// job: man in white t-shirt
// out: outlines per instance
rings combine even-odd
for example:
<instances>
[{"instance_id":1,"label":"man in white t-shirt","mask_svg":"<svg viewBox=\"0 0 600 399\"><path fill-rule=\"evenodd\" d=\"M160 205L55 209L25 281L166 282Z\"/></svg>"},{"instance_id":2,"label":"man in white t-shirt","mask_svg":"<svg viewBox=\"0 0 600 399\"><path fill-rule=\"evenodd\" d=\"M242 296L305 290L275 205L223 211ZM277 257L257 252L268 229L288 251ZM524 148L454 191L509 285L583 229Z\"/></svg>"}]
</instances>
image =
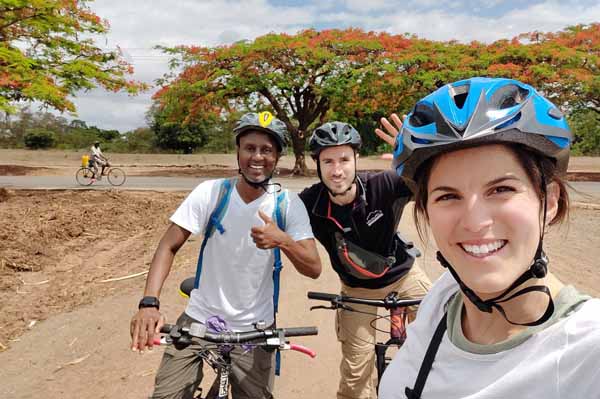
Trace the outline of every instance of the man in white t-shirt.
<instances>
[{"instance_id":1,"label":"man in white t-shirt","mask_svg":"<svg viewBox=\"0 0 600 399\"><path fill-rule=\"evenodd\" d=\"M269 324L274 324L273 281L274 248L278 247L290 260L299 273L315 279L321 274L321 265L306 209L296 194L287 192L285 232L281 230L270 216L274 211L278 185L270 180L278 160L285 148L286 125L268 112L245 114L235 127L239 172L241 177L236 179L223 217L220 222L224 229L224 234L215 233L207 240L203 255L201 276L196 288L192 291L187 308L178 320L178 325L186 325L192 322L205 322L210 316L220 316L232 331L252 330L252 323L262 320ZM171 217L171 223L161 240L150 267L143 298L140 302L138 311L131 321L132 349L142 351L153 346L153 338L164 322L159 310L159 295L176 253L191 234L203 234L210 216L217 205L222 179L203 182L193 190ZM157 375L153 398L190 398L202 375L202 359L196 354L197 347L191 346L182 350L167 348ZM245 355L234 349L231 355L233 362L231 385L233 398L272 398L274 370L274 354L258 348Z\"/></svg>"},{"instance_id":2,"label":"man in white t-shirt","mask_svg":"<svg viewBox=\"0 0 600 399\"><path fill-rule=\"evenodd\" d=\"M104 173L105 168L109 166L108 159L105 157L100 148L100 142L96 140L90 149L90 160L93 167L94 174L100 181ZM102 167L100 175L98 173L98 166Z\"/></svg>"}]
</instances>

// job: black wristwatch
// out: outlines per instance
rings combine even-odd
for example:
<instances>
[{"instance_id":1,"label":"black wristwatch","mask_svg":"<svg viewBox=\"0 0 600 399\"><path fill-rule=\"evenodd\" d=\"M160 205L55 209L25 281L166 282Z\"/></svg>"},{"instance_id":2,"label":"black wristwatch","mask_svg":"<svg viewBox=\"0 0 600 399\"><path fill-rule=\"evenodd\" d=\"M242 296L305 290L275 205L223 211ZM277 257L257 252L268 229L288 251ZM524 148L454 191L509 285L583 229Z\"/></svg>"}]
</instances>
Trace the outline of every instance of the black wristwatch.
<instances>
[{"instance_id":1,"label":"black wristwatch","mask_svg":"<svg viewBox=\"0 0 600 399\"><path fill-rule=\"evenodd\" d=\"M138 309L151 307L155 307L158 311L160 307L160 302L158 298L157 297L149 296L144 296L139 303Z\"/></svg>"}]
</instances>

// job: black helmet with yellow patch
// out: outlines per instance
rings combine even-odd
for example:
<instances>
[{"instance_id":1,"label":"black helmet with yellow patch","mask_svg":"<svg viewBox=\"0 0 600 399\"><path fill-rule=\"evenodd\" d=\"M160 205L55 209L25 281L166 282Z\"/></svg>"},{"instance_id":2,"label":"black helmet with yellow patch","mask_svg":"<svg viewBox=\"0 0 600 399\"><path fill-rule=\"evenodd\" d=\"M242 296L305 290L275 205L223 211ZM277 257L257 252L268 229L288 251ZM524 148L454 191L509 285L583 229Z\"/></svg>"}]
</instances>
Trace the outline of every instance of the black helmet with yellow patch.
<instances>
[{"instance_id":1,"label":"black helmet with yellow patch","mask_svg":"<svg viewBox=\"0 0 600 399\"><path fill-rule=\"evenodd\" d=\"M239 145L239 138L245 133L252 131L257 131L266 133L275 139L280 153L285 153L286 149L288 131L285 123L275 117L268 111L257 113L248 113L242 116L233 130L235 134L236 144Z\"/></svg>"}]
</instances>

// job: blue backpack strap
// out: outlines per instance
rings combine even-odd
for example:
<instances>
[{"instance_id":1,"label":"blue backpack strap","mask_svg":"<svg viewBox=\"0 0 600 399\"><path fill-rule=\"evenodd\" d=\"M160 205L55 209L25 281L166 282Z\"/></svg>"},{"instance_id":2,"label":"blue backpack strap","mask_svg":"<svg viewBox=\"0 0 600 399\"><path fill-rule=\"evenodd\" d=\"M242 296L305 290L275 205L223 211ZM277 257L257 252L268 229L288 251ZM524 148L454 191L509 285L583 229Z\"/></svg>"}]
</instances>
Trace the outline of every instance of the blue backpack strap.
<instances>
[{"instance_id":1,"label":"blue backpack strap","mask_svg":"<svg viewBox=\"0 0 600 399\"><path fill-rule=\"evenodd\" d=\"M211 237L215 230L218 230L220 234L224 234L225 230L221 223L221 221L224 215L230 198L231 192L236 180L234 177L229 179L224 179L221 184L219 190L216 207L212 212L208 220L204 234L203 242L202 242L199 254L195 279L194 284L194 288L198 288L202 269L203 254L207 241Z\"/></svg>"},{"instance_id":2,"label":"blue backpack strap","mask_svg":"<svg viewBox=\"0 0 600 399\"><path fill-rule=\"evenodd\" d=\"M275 219L279 228L283 231L285 231L287 210L287 199L286 190L276 194L275 204L273 214L273 219ZM283 267L281 259L281 250L277 247L273 249L275 259L273 273L274 290L273 295L274 310L275 316L278 311L278 305L280 282L280 274ZM278 377L280 375L281 363L281 354L278 349L276 353L275 373Z\"/></svg>"},{"instance_id":3,"label":"blue backpack strap","mask_svg":"<svg viewBox=\"0 0 600 399\"><path fill-rule=\"evenodd\" d=\"M279 228L283 231L285 231L286 225L285 221L287 204L287 198L286 191L282 191L276 195L274 211L273 212L273 219L275 219ZM277 313L278 309L279 287L280 274L283 267L281 259L281 250L277 247L273 249L275 261L273 273L274 289L273 298L274 308L274 312Z\"/></svg>"}]
</instances>

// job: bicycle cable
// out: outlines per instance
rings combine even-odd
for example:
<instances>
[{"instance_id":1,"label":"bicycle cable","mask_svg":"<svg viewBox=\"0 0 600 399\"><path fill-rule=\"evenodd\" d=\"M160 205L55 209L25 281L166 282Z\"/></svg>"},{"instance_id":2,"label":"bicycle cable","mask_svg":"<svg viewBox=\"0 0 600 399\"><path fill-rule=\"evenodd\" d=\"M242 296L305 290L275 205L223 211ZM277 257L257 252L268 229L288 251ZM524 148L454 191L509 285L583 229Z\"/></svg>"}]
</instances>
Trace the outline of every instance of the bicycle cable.
<instances>
[{"instance_id":1,"label":"bicycle cable","mask_svg":"<svg viewBox=\"0 0 600 399\"><path fill-rule=\"evenodd\" d=\"M391 316L387 315L380 316L379 314L371 312L357 310L350 308L354 310L341 309L349 311L359 313L375 317L370 322L370 326L376 331L384 333L389 333L389 330L382 330L372 325L381 319L387 319L390 323L392 322L388 318ZM341 327L346 333L352 336L356 339L366 344L376 346L377 342L375 341L371 342L361 338L356 335L348 330L347 328ZM338 320L338 325L342 326L341 324ZM335 317L339 317L338 313Z\"/></svg>"}]
</instances>

